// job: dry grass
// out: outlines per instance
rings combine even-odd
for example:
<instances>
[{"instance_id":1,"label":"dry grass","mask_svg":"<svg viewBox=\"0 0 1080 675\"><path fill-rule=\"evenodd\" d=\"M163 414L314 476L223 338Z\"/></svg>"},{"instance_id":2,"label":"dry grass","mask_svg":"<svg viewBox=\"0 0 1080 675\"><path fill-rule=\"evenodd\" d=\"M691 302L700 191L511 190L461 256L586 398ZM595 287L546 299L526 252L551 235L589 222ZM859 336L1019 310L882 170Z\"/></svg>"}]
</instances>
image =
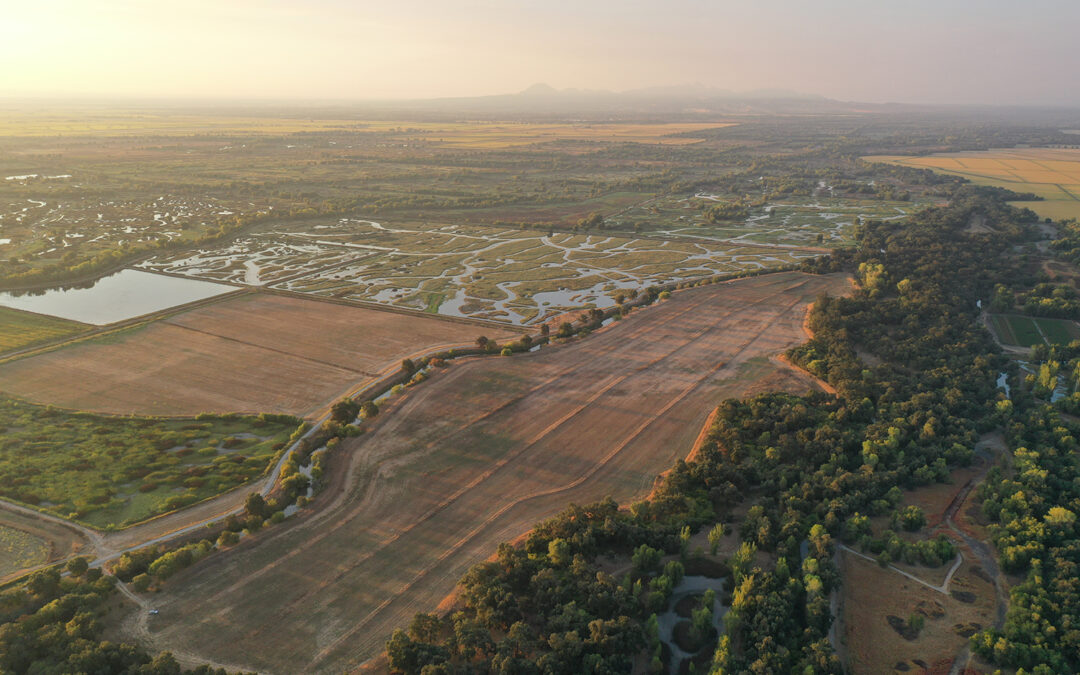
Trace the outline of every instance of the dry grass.
<instances>
[{"instance_id":1,"label":"dry grass","mask_svg":"<svg viewBox=\"0 0 1080 675\"><path fill-rule=\"evenodd\" d=\"M75 529L37 517L0 507L0 583L22 574L28 567L62 559L78 553L89 553L91 546ZM14 548L10 547L14 544L20 544Z\"/></svg>"},{"instance_id":2,"label":"dry grass","mask_svg":"<svg viewBox=\"0 0 1080 675\"><path fill-rule=\"evenodd\" d=\"M280 412L304 416L315 414L345 392L372 379L423 348L469 344L482 332L494 339L510 336L508 332L425 317L267 294L248 294L198 308L140 328L0 365L0 390L35 402L104 413L152 415L192 415L201 412Z\"/></svg>"},{"instance_id":3,"label":"dry grass","mask_svg":"<svg viewBox=\"0 0 1080 675\"><path fill-rule=\"evenodd\" d=\"M349 443L330 463L331 483L308 511L291 525L273 529L180 575L154 602L162 611L152 624L155 650L198 645L202 657L282 672L341 672L379 654L389 633L416 612L437 607L469 566L488 557L499 542L511 540L571 502L584 503L610 495L624 502L648 493L657 474L688 453L705 418L720 399L742 395L773 377L800 392L814 386L766 357L805 339L802 322L806 306L820 292L845 292L847 280L787 273L700 288L678 294L654 308L643 310L583 341L507 358L476 359L451 366L385 409L374 431Z\"/></svg>"},{"instance_id":4,"label":"dry grass","mask_svg":"<svg viewBox=\"0 0 1080 675\"><path fill-rule=\"evenodd\" d=\"M975 594L975 602L969 604L930 589L874 563L844 552L842 556L844 629L843 636L851 670L855 673L892 673L898 670L914 672L950 661L962 652L967 642L963 629L990 627L994 621L994 587L974 572L975 563L965 562L953 577L950 589ZM890 626L886 618L891 615L906 620L921 609L926 615L925 626L916 639L908 641ZM896 669L897 664L906 664L908 669Z\"/></svg>"}]
</instances>

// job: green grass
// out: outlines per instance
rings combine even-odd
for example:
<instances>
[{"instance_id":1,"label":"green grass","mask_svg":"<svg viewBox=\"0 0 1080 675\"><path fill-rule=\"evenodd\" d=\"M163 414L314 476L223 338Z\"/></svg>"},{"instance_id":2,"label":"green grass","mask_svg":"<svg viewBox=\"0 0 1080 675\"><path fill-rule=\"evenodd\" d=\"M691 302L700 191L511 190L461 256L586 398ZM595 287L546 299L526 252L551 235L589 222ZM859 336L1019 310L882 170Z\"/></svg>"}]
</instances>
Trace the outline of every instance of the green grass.
<instances>
[{"instance_id":1,"label":"green grass","mask_svg":"<svg viewBox=\"0 0 1080 675\"><path fill-rule=\"evenodd\" d=\"M1047 343L1064 345L1080 338L1080 328L1073 321L1049 318L1034 318L1017 315L990 315L990 323L1002 343L1028 347Z\"/></svg>"},{"instance_id":2,"label":"green grass","mask_svg":"<svg viewBox=\"0 0 1080 675\"><path fill-rule=\"evenodd\" d=\"M1010 315L1005 318L1009 326L1019 345L1025 347L1030 347L1037 344L1044 344L1045 342L1039 333L1033 320L1027 317Z\"/></svg>"},{"instance_id":3,"label":"green grass","mask_svg":"<svg viewBox=\"0 0 1080 675\"><path fill-rule=\"evenodd\" d=\"M75 334L90 329L87 325L73 321L45 316L4 307L0 307L0 353L10 351L57 338Z\"/></svg>"},{"instance_id":4,"label":"green grass","mask_svg":"<svg viewBox=\"0 0 1080 675\"><path fill-rule=\"evenodd\" d=\"M62 517L81 521L99 528L121 527L200 501L247 482L261 475L300 422L284 416L265 417L200 415L197 419L177 419L114 417L63 411L0 397L0 496L33 505Z\"/></svg>"},{"instance_id":5,"label":"green grass","mask_svg":"<svg viewBox=\"0 0 1080 675\"><path fill-rule=\"evenodd\" d=\"M48 543L40 538L18 529L0 525L0 577L34 566L47 562L49 551Z\"/></svg>"},{"instance_id":6,"label":"green grass","mask_svg":"<svg viewBox=\"0 0 1080 675\"><path fill-rule=\"evenodd\" d=\"M1049 343L1053 344L1066 345L1074 340L1078 337L1075 322L1057 319L1039 318L1034 320Z\"/></svg>"}]
</instances>

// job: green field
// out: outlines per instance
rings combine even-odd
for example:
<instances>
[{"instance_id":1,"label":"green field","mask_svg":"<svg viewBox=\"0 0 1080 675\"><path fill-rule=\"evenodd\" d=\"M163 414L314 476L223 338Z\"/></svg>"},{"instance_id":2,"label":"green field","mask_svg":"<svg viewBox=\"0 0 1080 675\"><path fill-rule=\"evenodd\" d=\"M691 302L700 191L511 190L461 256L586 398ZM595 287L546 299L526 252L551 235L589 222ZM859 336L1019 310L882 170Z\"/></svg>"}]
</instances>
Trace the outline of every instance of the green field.
<instances>
[{"instance_id":1,"label":"green field","mask_svg":"<svg viewBox=\"0 0 1080 675\"><path fill-rule=\"evenodd\" d=\"M990 322L1001 343L1026 347L1048 343L1064 345L1080 338L1080 329L1074 321L1048 318L1034 318L1016 315L990 315Z\"/></svg>"},{"instance_id":2,"label":"green field","mask_svg":"<svg viewBox=\"0 0 1080 675\"><path fill-rule=\"evenodd\" d=\"M89 329L85 324L41 315L8 308L0 306L0 353L17 349L56 338L74 334Z\"/></svg>"},{"instance_id":3,"label":"green field","mask_svg":"<svg viewBox=\"0 0 1080 675\"><path fill-rule=\"evenodd\" d=\"M195 420L113 417L63 411L0 397L0 495L99 528L123 526L200 501L247 482L261 475L300 422L286 417L270 419L240 416L201 416Z\"/></svg>"}]
</instances>

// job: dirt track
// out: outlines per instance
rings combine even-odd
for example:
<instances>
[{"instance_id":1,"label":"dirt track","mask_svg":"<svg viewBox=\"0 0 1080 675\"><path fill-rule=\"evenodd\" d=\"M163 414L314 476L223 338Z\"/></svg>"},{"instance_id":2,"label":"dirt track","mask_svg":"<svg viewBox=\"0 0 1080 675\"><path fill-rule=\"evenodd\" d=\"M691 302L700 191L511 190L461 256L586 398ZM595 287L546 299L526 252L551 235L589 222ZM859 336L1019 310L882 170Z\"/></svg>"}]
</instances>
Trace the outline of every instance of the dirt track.
<instances>
[{"instance_id":1,"label":"dirt track","mask_svg":"<svg viewBox=\"0 0 1080 675\"><path fill-rule=\"evenodd\" d=\"M391 629L406 623L414 612L434 608L470 565L489 556L499 542L509 540L571 502L585 502L611 495L622 502L648 493L656 475L688 453L706 416L719 400L766 388L810 389L807 379L766 358L806 338L801 326L806 305L820 292L843 293L850 288L843 276L817 277L787 272L682 292L582 342L509 358L483 358L454 365L385 410L376 431L351 442L331 469L335 478L310 513L213 557L176 577L154 601L161 612L149 626L154 649L196 650L207 660L240 663L263 672L339 672L379 654Z\"/></svg>"}]
</instances>

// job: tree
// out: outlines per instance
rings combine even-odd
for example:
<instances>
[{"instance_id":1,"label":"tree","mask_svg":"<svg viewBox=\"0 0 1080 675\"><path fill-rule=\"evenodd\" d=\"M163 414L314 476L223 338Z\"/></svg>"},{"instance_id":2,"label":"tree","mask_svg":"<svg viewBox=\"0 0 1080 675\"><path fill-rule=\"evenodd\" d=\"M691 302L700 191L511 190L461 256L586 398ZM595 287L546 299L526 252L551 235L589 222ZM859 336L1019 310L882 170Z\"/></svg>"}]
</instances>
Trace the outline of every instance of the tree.
<instances>
[{"instance_id":1,"label":"tree","mask_svg":"<svg viewBox=\"0 0 1080 675\"><path fill-rule=\"evenodd\" d=\"M401 367L404 372L408 374L414 373L416 369L414 362L410 358L406 358L402 360Z\"/></svg>"},{"instance_id":2,"label":"tree","mask_svg":"<svg viewBox=\"0 0 1080 675\"><path fill-rule=\"evenodd\" d=\"M708 539L710 546L710 553L715 556L725 533L725 529L723 523L718 523L708 532Z\"/></svg>"},{"instance_id":3,"label":"tree","mask_svg":"<svg viewBox=\"0 0 1080 675\"><path fill-rule=\"evenodd\" d=\"M371 419L378 415L379 409L376 403L370 400L363 402L360 408L360 415L365 419Z\"/></svg>"},{"instance_id":4,"label":"tree","mask_svg":"<svg viewBox=\"0 0 1080 675\"><path fill-rule=\"evenodd\" d=\"M257 492L252 492L247 497L245 503L245 510L249 517L261 519L265 519L268 513L268 507L262 495Z\"/></svg>"},{"instance_id":5,"label":"tree","mask_svg":"<svg viewBox=\"0 0 1080 675\"><path fill-rule=\"evenodd\" d=\"M66 569L72 576L81 577L89 568L89 563L85 557L80 556L70 560L66 565Z\"/></svg>"},{"instance_id":6,"label":"tree","mask_svg":"<svg viewBox=\"0 0 1080 675\"><path fill-rule=\"evenodd\" d=\"M352 398L346 397L335 403L331 409L331 419L341 424L347 424L356 419L360 409L360 404Z\"/></svg>"}]
</instances>

